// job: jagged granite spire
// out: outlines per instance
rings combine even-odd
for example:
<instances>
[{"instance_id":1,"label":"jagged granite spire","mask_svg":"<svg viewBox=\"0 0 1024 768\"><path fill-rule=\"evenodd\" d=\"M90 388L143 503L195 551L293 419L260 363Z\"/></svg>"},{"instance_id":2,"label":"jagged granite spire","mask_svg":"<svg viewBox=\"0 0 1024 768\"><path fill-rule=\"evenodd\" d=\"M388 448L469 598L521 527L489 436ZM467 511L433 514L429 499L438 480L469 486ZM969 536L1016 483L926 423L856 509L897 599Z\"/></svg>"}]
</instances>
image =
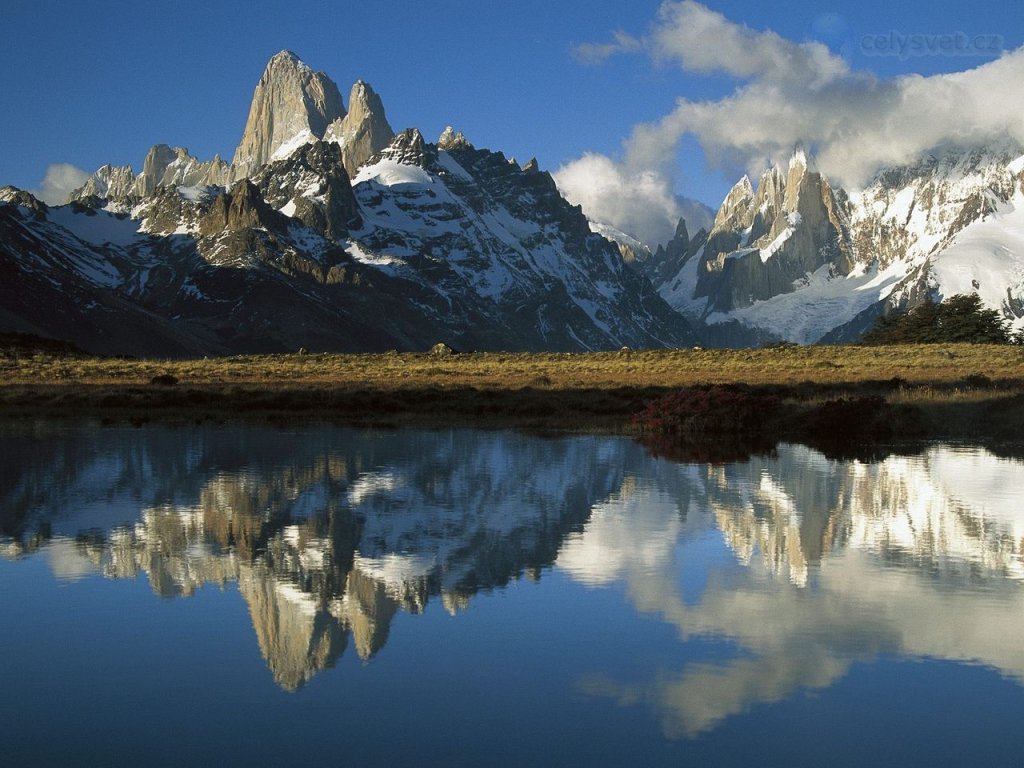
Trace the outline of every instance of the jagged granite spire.
<instances>
[{"instance_id":1,"label":"jagged granite spire","mask_svg":"<svg viewBox=\"0 0 1024 768\"><path fill-rule=\"evenodd\" d=\"M150 149L145 159L142 171L136 179L134 187L137 195L144 197L150 195L159 186L184 186L189 187L205 185L225 186L230 180L231 167L217 155L211 161L203 162L192 156L187 149L180 147L171 147L165 144L157 144Z\"/></svg>"},{"instance_id":2,"label":"jagged granite spire","mask_svg":"<svg viewBox=\"0 0 1024 768\"><path fill-rule=\"evenodd\" d=\"M355 176L357 169L390 144L395 135L386 118L383 104L379 96L368 83L359 80L352 87L349 100L349 111L343 118L336 120L329 125L324 135L324 141L337 143L341 147L343 164L349 176Z\"/></svg>"},{"instance_id":3,"label":"jagged granite spire","mask_svg":"<svg viewBox=\"0 0 1024 768\"><path fill-rule=\"evenodd\" d=\"M465 137L461 130L456 132L452 126L447 126L437 140L437 147L442 150L449 151L462 147L473 147Z\"/></svg>"},{"instance_id":4,"label":"jagged granite spire","mask_svg":"<svg viewBox=\"0 0 1024 768\"><path fill-rule=\"evenodd\" d=\"M269 60L262 77L255 90L246 126L233 160L233 179L246 177L275 156L310 140L321 138L330 124L346 115L341 95L335 83L322 72L315 72L290 51L281 51Z\"/></svg>"},{"instance_id":5,"label":"jagged granite spire","mask_svg":"<svg viewBox=\"0 0 1024 768\"><path fill-rule=\"evenodd\" d=\"M93 197L122 199L127 197L132 193L135 182L134 172L130 165L120 166L105 164L92 174L82 186L72 191L68 197L67 202L86 199Z\"/></svg>"},{"instance_id":6,"label":"jagged granite spire","mask_svg":"<svg viewBox=\"0 0 1024 768\"><path fill-rule=\"evenodd\" d=\"M796 290L796 282L827 265L833 275L847 275L853 267L854 257L849 227L849 211L840 204L827 181L814 168L813 162L802 148L797 148L789 163L786 177L778 167L769 168L761 178L756 198L752 195L749 179L745 176L733 187L719 211L698 272L695 296L708 296L708 309L726 312Z\"/></svg>"},{"instance_id":7,"label":"jagged granite spire","mask_svg":"<svg viewBox=\"0 0 1024 768\"><path fill-rule=\"evenodd\" d=\"M714 230L741 229L748 227L753 214L753 207L754 194L752 184L748 176L744 175L731 189L721 205L714 221Z\"/></svg>"}]
</instances>

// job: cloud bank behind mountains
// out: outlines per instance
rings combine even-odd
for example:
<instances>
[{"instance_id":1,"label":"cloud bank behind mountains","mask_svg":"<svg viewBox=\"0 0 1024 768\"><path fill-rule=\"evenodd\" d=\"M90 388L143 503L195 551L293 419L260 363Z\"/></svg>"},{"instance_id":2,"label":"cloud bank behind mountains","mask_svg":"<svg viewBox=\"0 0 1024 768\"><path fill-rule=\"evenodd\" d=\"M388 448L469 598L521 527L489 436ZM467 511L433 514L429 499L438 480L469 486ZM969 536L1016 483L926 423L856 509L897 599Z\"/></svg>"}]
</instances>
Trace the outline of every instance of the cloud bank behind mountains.
<instances>
[{"instance_id":1,"label":"cloud bank behind mountains","mask_svg":"<svg viewBox=\"0 0 1024 768\"><path fill-rule=\"evenodd\" d=\"M769 164L786 162L796 145L808 146L816 155L818 168L834 182L852 188L863 187L880 168L912 162L926 152L946 145L969 146L1011 140L1024 144L1024 48L964 71L932 76L907 75L886 80L852 68L820 42L792 42L771 31L756 31L735 22L693 0L664 3L647 35L639 38L620 32L608 44L584 44L575 50L578 60L594 63L615 55L644 51L655 63L671 63L694 75L727 75L738 82L733 92L718 100L696 101L679 97L673 110L656 122L636 125L624 142L622 159L613 163L621 180L621 210L608 210L608 201L616 196L607 188L598 198L605 207L598 207L583 178L590 171L605 182L611 174L590 154L561 168L555 176L569 197L617 227L634 217L637 203L624 201L638 178L647 179L643 188L672 187L679 143L688 134L699 142L711 166L744 168L756 176ZM649 242L661 228L653 226L634 234Z\"/></svg>"},{"instance_id":2,"label":"cloud bank behind mountains","mask_svg":"<svg viewBox=\"0 0 1024 768\"><path fill-rule=\"evenodd\" d=\"M73 165L65 163L56 163L48 166L38 189L33 192L37 198L49 205L59 205L65 203L70 193L82 186L88 179L91 174Z\"/></svg>"},{"instance_id":3,"label":"cloud bank behind mountains","mask_svg":"<svg viewBox=\"0 0 1024 768\"><path fill-rule=\"evenodd\" d=\"M591 220L608 224L623 232L636 237L652 248L667 241L673 236L678 220L684 217L692 234L702 227L709 228L714 214L703 204L674 195L667 176L654 170L633 171L601 154L587 153L577 160L562 167L554 175L558 188L571 203L580 205Z\"/></svg>"}]
</instances>

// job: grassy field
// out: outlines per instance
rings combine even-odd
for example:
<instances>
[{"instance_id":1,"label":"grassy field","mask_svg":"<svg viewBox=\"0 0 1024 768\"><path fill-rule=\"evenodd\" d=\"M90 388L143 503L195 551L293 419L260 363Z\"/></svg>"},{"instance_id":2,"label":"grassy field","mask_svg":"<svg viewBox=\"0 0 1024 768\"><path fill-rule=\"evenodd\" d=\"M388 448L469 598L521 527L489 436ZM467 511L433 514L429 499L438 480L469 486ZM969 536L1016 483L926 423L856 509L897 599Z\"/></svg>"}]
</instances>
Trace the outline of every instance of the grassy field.
<instances>
[{"instance_id":1,"label":"grassy field","mask_svg":"<svg viewBox=\"0 0 1024 768\"><path fill-rule=\"evenodd\" d=\"M275 355L168 361L103 358L14 350L0 351L0 413L8 416L83 415L140 422L154 419L309 418L374 424L474 424L630 431L632 418L654 399L682 388L724 384L804 410L837 398L882 397L888 403L917 409L929 435L1010 438L1024 433L1024 348L1004 345L922 345L881 347L816 346L729 350L672 350L534 354L478 353L442 356L420 353Z\"/></svg>"},{"instance_id":2,"label":"grassy field","mask_svg":"<svg viewBox=\"0 0 1024 768\"><path fill-rule=\"evenodd\" d=\"M320 387L364 388L385 391L431 387L465 387L512 390L528 387L558 390L637 388L668 388L708 384L791 385L802 383L841 385L900 378L912 385L949 385L974 376L1024 385L1024 347L1005 345L912 345L884 347L850 346L810 346L730 350L664 350L593 353L486 353L456 354L444 357L416 353L277 355L168 361L10 354L0 359L0 379L5 387L49 385L147 385L154 376L171 375L183 386L247 385L270 389Z\"/></svg>"}]
</instances>

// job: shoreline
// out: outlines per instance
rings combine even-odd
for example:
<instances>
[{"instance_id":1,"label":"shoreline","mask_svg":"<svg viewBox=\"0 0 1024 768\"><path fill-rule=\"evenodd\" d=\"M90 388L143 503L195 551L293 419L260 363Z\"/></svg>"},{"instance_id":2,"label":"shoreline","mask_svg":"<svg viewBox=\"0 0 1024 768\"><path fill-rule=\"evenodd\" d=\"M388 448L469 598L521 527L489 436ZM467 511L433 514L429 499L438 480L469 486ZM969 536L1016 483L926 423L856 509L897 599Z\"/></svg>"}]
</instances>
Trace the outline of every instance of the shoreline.
<instances>
[{"instance_id":1,"label":"shoreline","mask_svg":"<svg viewBox=\"0 0 1024 768\"><path fill-rule=\"evenodd\" d=\"M727 405L673 431L667 438L687 450L720 441L736 447L765 441L828 442L970 441L991 444L1024 442L1024 349L1002 345L925 345L901 347L787 347L750 350L669 350L592 353L475 353L440 356L418 353L279 355L172 361L15 354L0 358L0 416L4 420L88 418L104 423L221 423L256 420L275 423L323 422L372 427L434 427L455 426L617 434L651 438L651 425L636 420L652 402L673 395L720 389L741 397L751 415L737 428Z\"/></svg>"}]
</instances>

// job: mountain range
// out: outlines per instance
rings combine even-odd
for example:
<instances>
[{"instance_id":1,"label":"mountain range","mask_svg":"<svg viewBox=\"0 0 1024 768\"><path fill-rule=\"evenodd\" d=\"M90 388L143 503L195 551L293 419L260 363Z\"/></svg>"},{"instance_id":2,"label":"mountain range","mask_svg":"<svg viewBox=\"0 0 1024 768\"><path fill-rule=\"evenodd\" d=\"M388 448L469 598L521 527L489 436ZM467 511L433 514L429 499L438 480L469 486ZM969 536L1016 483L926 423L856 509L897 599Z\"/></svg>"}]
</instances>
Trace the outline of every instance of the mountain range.
<instances>
[{"instance_id":1,"label":"mountain range","mask_svg":"<svg viewBox=\"0 0 1024 768\"><path fill-rule=\"evenodd\" d=\"M929 297L939 300L963 293L978 293L987 307L998 310L1015 331L1024 328L1024 148L1008 142L1001 146L941 149L910 166L882 170L864 190L853 192L831 186L804 150L798 149L786 167L768 167L755 188L746 175L733 186L720 207L711 228L691 235L682 221L672 241L652 252L630 250L635 267L648 276L666 301L693 323L708 344L743 345L782 339L801 343L854 341L882 314L909 309Z\"/></svg>"},{"instance_id":2,"label":"mountain range","mask_svg":"<svg viewBox=\"0 0 1024 768\"><path fill-rule=\"evenodd\" d=\"M158 144L149 151L138 174L129 166L102 166L62 206L48 206L21 189L0 187L0 328L64 339L92 352L168 356L307 350L368 351L427 348L440 341L456 349L574 350L691 345L748 345L783 339L801 342L854 340L881 314L909 307L925 298L975 291L1019 328L1024 326L1024 152L1015 146L943 150L910 167L884 170L860 193L832 187L804 150L797 150L787 168L769 167L755 187L745 176L725 198L710 227L691 234L682 220L672 241L653 249L587 216L565 200L550 173L474 145L451 127L431 143L416 128L394 132L378 94L364 81L354 83L346 103L334 81L284 50L271 59L255 89L245 129L231 161L196 159L184 148Z\"/></svg>"}]
</instances>

